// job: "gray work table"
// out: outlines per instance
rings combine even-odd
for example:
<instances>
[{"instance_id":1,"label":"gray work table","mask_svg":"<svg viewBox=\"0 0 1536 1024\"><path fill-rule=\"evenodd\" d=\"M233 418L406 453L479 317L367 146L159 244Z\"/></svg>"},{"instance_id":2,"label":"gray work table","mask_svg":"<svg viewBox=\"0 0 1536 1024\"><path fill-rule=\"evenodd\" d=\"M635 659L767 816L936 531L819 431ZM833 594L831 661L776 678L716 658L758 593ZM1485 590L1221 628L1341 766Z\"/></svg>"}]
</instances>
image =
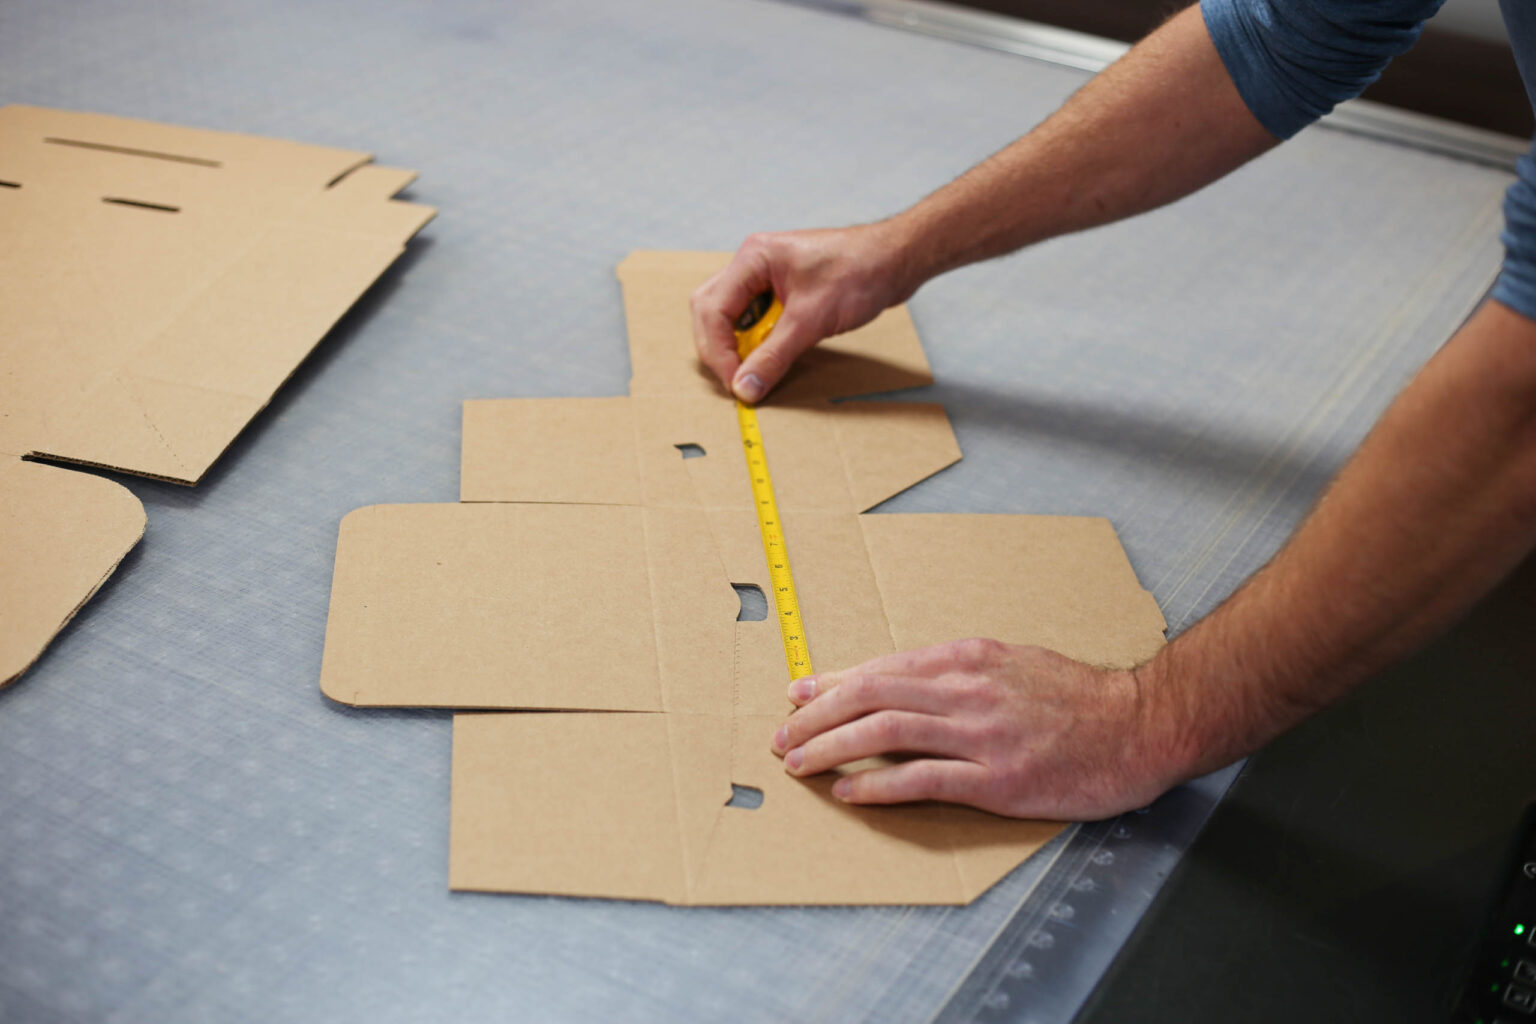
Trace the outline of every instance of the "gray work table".
<instances>
[{"instance_id":1,"label":"gray work table","mask_svg":"<svg viewBox=\"0 0 1536 1024\"><path fill-rule=\"evenodd\" d=\"M32 671L0 696L0 1019L8 1021L928 1019L945 1005L1031 889L1030 865L967 908L676 909L646 904L449 893L446 887L449 715L347 709L325 701L317 684L337 522L355 506L457 498L459 404L464 398L624 394L628 373L615 264L631 248L731 249L751 230L851 222L895 211L1033 125L1087 79L1085 72L789 6L751 1L156 4L145 0L102 6L12 3L0 6L0 100L85 109L365 149L422 174L409 195L442 211L195 489L125 478L149 511L147 537ZM1175 633L1205 613L1273 552L1392 395L1472 307L1497 266L1501 170L1316 129L1201 195L1138 221L1065 240L933 282L911 304L939 383L920 396L947 405L966 460L882 507L892 510L1107 515ZM1229 770L1176 794L1202 820L1232 776ZM1105 962L1156 887L1141 883L1096 962ZM1079 1002L1101 968L1074 980Z\"/></svg>"}]
</instances>

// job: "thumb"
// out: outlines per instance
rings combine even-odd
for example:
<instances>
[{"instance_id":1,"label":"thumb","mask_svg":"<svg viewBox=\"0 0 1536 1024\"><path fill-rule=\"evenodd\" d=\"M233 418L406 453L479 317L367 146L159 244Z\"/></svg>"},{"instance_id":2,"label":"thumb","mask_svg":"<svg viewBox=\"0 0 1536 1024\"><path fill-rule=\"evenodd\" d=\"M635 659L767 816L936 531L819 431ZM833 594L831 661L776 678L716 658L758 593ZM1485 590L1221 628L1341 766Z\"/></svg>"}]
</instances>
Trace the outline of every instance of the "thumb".
<instances>
[{"instance_id":1,"label":"thumb","mask_svg":"<svg viewBox=\"0 0 1536 1024\"><path fill-rule=\"evenodd\" d=\"M732 390L743 402L754 403L760 401L780 382L796 359L819 340L804 322L793 317L786 311L763 343L742 361L732 380Z\"/></svg>"}]
</instances>

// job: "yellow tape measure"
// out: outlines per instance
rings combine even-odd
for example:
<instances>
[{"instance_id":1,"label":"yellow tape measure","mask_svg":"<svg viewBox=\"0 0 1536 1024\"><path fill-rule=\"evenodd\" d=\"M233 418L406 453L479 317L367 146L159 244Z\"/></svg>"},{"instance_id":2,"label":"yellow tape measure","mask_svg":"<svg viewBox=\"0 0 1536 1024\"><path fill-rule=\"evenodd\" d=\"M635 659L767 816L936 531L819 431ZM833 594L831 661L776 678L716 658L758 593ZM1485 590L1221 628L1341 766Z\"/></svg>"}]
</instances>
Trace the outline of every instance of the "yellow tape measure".
<instances>
[{"instance_id":1,"label":"yellow tape measure","mask_svg":"<svg viewBox=\"0 0 1536 1024\"><path fill-rule=\"evenodd\" d=\"M736 403L739 426L776 609L787 664L791 680L811 674L812 668L782 525L773 490L756 409L738 399ZM756 297L735 323L739 357L744 359L767 338L782 312L782 302L769 290Z\"/></svg>"}]
</instances>

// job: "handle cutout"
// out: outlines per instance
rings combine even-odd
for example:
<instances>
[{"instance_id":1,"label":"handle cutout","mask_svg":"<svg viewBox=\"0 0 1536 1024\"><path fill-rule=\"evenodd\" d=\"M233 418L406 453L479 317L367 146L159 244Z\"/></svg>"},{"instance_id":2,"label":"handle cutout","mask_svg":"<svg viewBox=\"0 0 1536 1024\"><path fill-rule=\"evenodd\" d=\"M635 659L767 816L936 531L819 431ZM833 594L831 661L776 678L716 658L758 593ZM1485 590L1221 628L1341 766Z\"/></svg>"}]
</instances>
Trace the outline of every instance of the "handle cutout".
<instances>
[{"instance_id":1,"label":"handle cutout","mask_svg":"<svg viewBox=\"0 0 1536 1024\"><path fill-rule=\"evenodd\" d=\"M766 595L760 587L754 584L742 584L732 583L731 585L737 594L740 605L736 621L761 621L766 620L768 612Z\"/></svg>"},{"instance_id":2,"label":"handle cutout","mask_svg":"<svg viewBox=\"0 0 1536 1024\"><path fill-rule=\"evenodd\" d=\"M162 212L176 213L180 212L180 207L146 201L129 199L120 197L101 197L104 203L128 206Z\"/></svg>"},{"instance_id":3,"label":"handle cutout","mask_svg":"<svg viewBox=\"0 0 1536 1024\"><path fill-rule=\"evenodd\" d=\"M9 181L4 180L0 180L0 187L15 189L21 188L21 183Z\"/></svg>"},{"instance_id":4,"label":"handle cutout","mask_svg":"<svg viewBox=\"0 0 1536 1024\"><path fill-rule=\"evenodd\" d=\"M207 159L93 142L52 137L45 137L42 142L56 145L67 146L117 154L164 160L198 166L217 168L222 166L221 162Z\"/></svg>"},{"instance_id":5,"label":"handle cutout","mask_svg":"<svg viewBox=\"0 0 1536 1024\"><path fill-rule=\"evenodd\" d=\"M700 445L693 443L681 443L674 446L680 451L682 458L687 459L703 457L707 454L705 449Z\"/></svg>"},{"instance_id":6,"label":"handle cutout","mask_svg":"<svg viewBox=\"0 0 1536 1024\"><path fill-rule=\"evenodd\" d=\"M757 787L743 786L731 783L732 797L725 803L726 807L748 810L756 810L762 806L764 799L764 792Z\"/></svg>"}]
</instances>

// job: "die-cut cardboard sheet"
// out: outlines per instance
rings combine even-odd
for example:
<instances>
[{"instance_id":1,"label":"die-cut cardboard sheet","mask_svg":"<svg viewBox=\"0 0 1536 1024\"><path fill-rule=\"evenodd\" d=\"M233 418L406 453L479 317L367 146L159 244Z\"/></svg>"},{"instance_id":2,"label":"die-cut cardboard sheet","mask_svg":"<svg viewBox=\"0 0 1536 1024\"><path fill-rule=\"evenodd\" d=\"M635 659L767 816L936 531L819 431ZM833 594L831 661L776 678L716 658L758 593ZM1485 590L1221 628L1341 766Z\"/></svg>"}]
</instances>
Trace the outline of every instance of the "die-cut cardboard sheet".
<instances>
[{"instance_id":1,"label":"die-cut cardboard sheet","mask_svg":"<svg viewBox=\"0 0 1536 1024\"><path fill-rule=\"evenodd\" d=\"M0 606L7 611L0 647L0 686L25 670L143 534L144 512L130 492L109 480L19 464L27 456L110 468L187 484L195 484L331 326L398 255L435 211L392 198L415 173L374 166L366 153L91 114L13 105L0 108L0 359L0 521L7 527L0 562Z\"/></svg>"},{"instance_id":2,"label":"die-cut cardboard sheet","mask_svg":"<svg viewBox=\"0 0 1536 1024\"><path fill-rule=\"evenodd\" d=\"M732 399L698 369L690 338L687 295L728 257L722 254L639 252L619 266L630 338L631 395L617 398L471 401L465 404L460 503L373 506L352 512L341 525L321 681L325 694L351 705L495 709L455 717L450 874L452 888L659 900L675 904L962 903L972 900L1060 831L1056 823L1014 821L951 805L851 808L830 797L834 774L804 781L788 777L767 742L791 707L777 618L747 619L736 587L755 587L772 597ZM1045 646L1096 664L1130 666L1162 645L1164 622L1104 519L1043 516L877 514L866 510L959 459L958 446L942 407L925 403L835 400L932 382L906 309L895 309L807 358L759 414L814 665L825 672L886 653L976 635ZM728 806L734 784L763 791L760 808Z\"/></svg>"}]
</instances>

